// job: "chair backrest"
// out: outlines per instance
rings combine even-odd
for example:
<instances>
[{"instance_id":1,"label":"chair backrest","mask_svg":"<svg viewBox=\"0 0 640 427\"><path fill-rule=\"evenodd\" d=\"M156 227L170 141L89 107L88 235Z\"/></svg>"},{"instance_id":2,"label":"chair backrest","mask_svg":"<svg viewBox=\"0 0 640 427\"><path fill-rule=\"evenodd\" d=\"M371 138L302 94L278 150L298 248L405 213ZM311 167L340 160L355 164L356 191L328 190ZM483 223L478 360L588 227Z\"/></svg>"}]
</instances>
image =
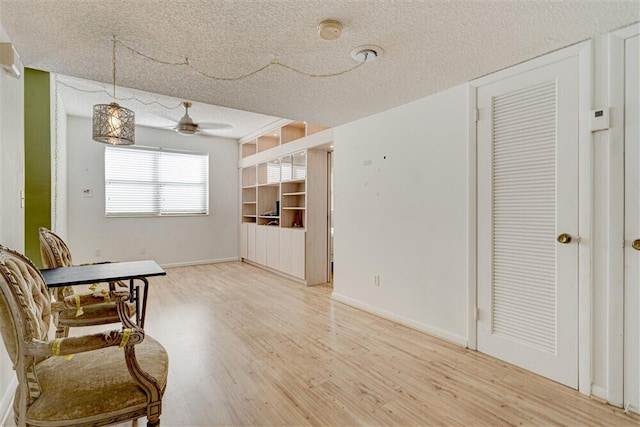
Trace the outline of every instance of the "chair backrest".
<instances>
[{"instance_id":1,"label":"chair backrest","mask_svg":"<svg viewBox=\"0 0 640 427\"><path fill-rule=\"evenodd\" d=\"M69 267L73 265L73 262L70 250L66 243L58 235L44 227L39 227L40 252L44 269L52 268ZM64 297L75 294L72 287L60 287L54 289L54 295L57 300L62 300Z\"/></svg>"},{"instance_id":2,"label":"chair backrest","mask_svg":"<svg viewBox=\"0 0 640 427\"><path fill-rule=\"evenodd\" d=\"M44 268L51 268L68 267L73 265L71 253L63 239L53 232L44 227L40 227L39 229L40 251Z\"/></svg>"},{"instance_id":3,"label":"chair backrest","mask_svg":"<svg viewBox=\"0 0 640 427\"><path fill-rule=\"evenodd\" d=\"M23 416L28 406L32 401L38 397L41 391L35 372L35 365L44 358L29 355L25 350L27 344L34 340L47 341L49 329L51 322L51 302L50 295L44 280L38 268L24 255L0 245L0 329L5 346L14 367L18 381L18 387L14 404L14 412Z\"/></svg>"}]
</instances>

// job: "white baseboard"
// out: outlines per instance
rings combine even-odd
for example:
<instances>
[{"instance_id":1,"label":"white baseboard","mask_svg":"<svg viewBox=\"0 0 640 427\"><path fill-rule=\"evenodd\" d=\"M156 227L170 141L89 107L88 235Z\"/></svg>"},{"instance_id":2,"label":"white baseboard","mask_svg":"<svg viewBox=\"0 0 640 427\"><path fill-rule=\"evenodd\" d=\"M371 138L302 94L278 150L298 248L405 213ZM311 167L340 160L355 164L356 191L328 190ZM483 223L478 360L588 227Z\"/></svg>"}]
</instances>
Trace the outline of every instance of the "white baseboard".
<instances>
[{"instance_id":1,"label":"white baseboard","mask_svg":"<svg viewBox=\"0 0 640 427\"><path fill-rule=\"evenodd\" d=\"M205 260L200 260L190 261L175 263L165 263L161 264L161 267L165 268L180 267L198 265L218 263L237 261L241 259L237 257L230 257L228 258L213 259Z\"/></svg>"},{"instance_id":2,"label":"white baseboard","mask_svg":"<svg viewBox=\"0 0 640 427\"><path fill-rule=\"evenodd\" d=\"M332 299L337 301L362 310L378 316L395 322L411 328L428 334L452 343L465 347L468 345L467 338L426 324L421 323L387 311L374 307L370 305L346 296L332 292Z\"/></svg>"},{"instance_id":3,"label":"white baseboard","mask_svg":"<svg viewBox=\"0 0 640 427\"><path fill-rule=\"evenodd\" d=\"M592 384L591 388L591 392L590 395L604 401L607 401L608 391L606 388L598 385Z\"/></svg>"},{"instance_id":4,"label":"white baseboard","mask_svg":"<svg viewBox=\"0 0 640 427\"><path fill-rule=\"evenodd\" d=\"M12 405L18 383L15 374L0 401L0 414L2 414L0 425L4 426L8 425L12 425L13 421L9 424L8 418L12 411Z\"/></svg>"}]
</instances>

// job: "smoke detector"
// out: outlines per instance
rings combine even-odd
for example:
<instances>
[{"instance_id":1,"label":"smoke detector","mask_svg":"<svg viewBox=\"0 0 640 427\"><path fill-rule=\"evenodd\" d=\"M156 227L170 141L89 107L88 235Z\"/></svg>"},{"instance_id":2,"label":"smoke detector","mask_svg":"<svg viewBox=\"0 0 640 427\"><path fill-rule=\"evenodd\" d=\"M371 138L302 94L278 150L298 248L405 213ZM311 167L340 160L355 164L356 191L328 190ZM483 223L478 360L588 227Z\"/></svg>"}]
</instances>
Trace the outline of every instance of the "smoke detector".
<instances>
[{"instance_id":1,"label":"smoke detector","mask_svg":"<svg viewBox=\"0 0 640 427\"><path fill-rule=\"evenodd\" d=\"M375 60L382 55L383 51L381 47L374 45L364 45L354 48L351 53L351 56L355 61L360 62L371 62Z\"/></svg>"},{"instance_id":2,"label":"smoke detector","mask_svg":"<svg viewBox=\"0 0 640 427\"><path fill-rule=\"evenodd\" d=\"M318 25L318 29L320 37L325 40L334 40L339 38L341 34L343 26L342 23L336 20L324 20Z\"/></svg>"}]
</instances>

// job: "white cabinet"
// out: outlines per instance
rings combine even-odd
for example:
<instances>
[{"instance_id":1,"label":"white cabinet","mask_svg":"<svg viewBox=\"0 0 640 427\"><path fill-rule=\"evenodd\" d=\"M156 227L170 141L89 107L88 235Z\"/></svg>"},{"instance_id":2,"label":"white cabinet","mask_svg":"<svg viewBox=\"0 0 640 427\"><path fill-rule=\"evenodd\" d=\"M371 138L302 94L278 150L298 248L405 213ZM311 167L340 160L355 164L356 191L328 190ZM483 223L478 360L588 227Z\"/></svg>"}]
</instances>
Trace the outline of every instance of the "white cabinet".
<instances>
[{"instance_id":1,"label":"white cabinet","mask_svg":"<svg viewBox=\"0 0 640 427\"><path fill-rule=\"evenodd\" d=\"M246 259L253 261L256 261L256 223L241 223L240 234L240 254L241 258Z\"/></svg>"},{"instance_id":2,"label":"white cabinet","mask_svg":"<svg viewBox=\"0 0 640 427\"><path fill-rule=\"evenodd\" d=\"M256 261L256 223L244 223L243 225L247 227L247 259L251 261Z\"/></svg>"},{"instance_id":3,"label":"white cabinet","mask_svg":"<svg viewBox=\"0 0 640 427\"><path fill-rule=\"evenodd\" d=\"M241 223L240 232L240 257L245 259L248 258L248 230L247 232L248 227L248 223Z\"/></svg>"},{"instance_id":4,"label":"white cabinet","mask_svg":"<svg viewBox=\"0 0 640 427\"><path fill-rule=\"evenodd\" d=\"M266 245L266 263L267 267L279 270L280 268L280 230L278 227L270 226L265 227L267 232Z\"/></svg>"},{"instance_id":5,"label":"white cabinet","mask_svg":"<svg viewBox=\"0 0 640 427\"><path fill-rule=\"evenodd\" d=\"M255 261L263 265L267 265L267 230L268 226L262 226L258 225L256 228L255 236L256 256Z\"/></svg>"},{"instance_id":6,"label":"white cabinet","mask_svg":"<svg viewBox=\"0 0 640 427\"><path fill-rule=\"evenodd\" d=\"M281 228L280 233L279 251L280 255L280 270L295 277L305 279L305 251L306 233L304 230Z\"/></svg>"}]
</instances>

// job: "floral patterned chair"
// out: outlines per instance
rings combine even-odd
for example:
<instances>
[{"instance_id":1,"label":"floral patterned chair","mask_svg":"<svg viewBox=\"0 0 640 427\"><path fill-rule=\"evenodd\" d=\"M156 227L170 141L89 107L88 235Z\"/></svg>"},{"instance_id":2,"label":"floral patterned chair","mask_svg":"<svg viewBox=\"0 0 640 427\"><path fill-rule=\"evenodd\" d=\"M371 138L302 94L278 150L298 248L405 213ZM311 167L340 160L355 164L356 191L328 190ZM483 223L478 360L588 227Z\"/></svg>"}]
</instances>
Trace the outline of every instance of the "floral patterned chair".
<instances>
[{"instance_id":1,"label":"floral patterned chair","mask_svg":"<svg viewBox=\"0 0 640 427\"><path fill-rule=\"evenodd\" d=\"M52 303L42 274L29 259L19 253L0 245L0 331L18 379L18 386L14 397L13 410L17 426L102 426L147 417L147 426L159 426L162 400L167 381L168 357L164 348L129 319L125 305L130 296L128 291L110 291L110 297L115 304L124 328L83 336L48 339L48 332L53 312L76 306L73 297ZM102 303L102 299L89 295L83 297L83 304Z\"/></svg>"},{"instance_id":2,"label":"floral patterned chair","mask_svg":"<svg viewBox=\"0 0 640 427\"><path fill-rule=\"evenodd\" d=\"M68 336L70 327L91 326L120 322L115 303L104 303L85 307L78 304L72 308L62 310L54 316L54 324L56 328L56 337L60 338ZM44 269L74 266L71 253L67 245L58 235L44 227L39 227L40 249ZM54 290L54 298L58 301L62 301L67 297L75 297L73 287L61 287ZM126 306L128 318L134 317L136 310L135 304L127 303ZM111 282L110 290L114 291L115 285ZM117 282L118 286L128 287L121 282Z\"/></svg>"}]
</instances>

